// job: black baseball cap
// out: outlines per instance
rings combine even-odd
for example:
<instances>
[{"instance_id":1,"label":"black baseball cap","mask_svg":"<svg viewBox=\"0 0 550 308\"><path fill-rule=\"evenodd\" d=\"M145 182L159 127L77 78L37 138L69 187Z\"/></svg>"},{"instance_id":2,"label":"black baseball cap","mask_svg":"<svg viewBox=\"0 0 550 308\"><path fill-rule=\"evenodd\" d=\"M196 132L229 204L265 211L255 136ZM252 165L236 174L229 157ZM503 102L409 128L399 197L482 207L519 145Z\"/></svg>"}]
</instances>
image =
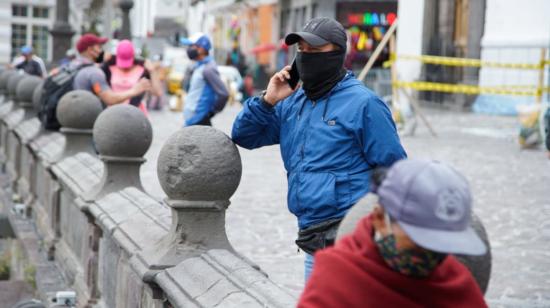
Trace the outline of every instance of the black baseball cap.
<instances>
[{"instance_id":1,"label":"black baseball cap","mask_svg":"<svg viewBox=\"0 0 550 308\"><path fill-rule=\"evenodd\" d=\"M317 17L319 18L314 18L307 22L302 31L290 33L285 38L285 42L288 46L298 42L302 39L312 46L316 47L332 43L337 45L346 50L347 37L343 26L337 21L331 18L323 17Z\"/></svg>"}]
</instances>

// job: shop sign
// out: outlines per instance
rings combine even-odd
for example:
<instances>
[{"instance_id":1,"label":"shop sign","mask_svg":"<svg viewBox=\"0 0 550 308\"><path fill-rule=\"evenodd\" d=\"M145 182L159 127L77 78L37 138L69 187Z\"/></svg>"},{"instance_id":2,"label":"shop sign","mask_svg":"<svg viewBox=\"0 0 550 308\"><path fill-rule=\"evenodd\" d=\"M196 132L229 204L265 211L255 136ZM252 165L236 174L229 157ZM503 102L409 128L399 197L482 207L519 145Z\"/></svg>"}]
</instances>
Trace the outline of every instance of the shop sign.
<instances>
[{"instance_id":1,"label":"shop sign","mask_svg":"<svg viewBox=\"0 0 550 308\"><path fill-rule=\"evenodd\" d=\"M382 13L376 13L366 12L361 14L352 13L348 14L347 19L348 25L352 26L354 25L377 26L387 26L392 25L395 20L397 16L394 12L386 13L388 14Z\"/></svg>"}]
</instances>

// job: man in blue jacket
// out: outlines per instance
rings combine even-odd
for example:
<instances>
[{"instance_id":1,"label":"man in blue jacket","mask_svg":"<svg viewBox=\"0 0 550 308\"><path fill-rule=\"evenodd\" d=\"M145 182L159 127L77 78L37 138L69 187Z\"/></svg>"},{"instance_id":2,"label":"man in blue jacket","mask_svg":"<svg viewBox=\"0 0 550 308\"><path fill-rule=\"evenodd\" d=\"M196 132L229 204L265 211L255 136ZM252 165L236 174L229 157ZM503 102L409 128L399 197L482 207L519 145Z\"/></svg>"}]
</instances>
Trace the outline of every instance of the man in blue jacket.
<instances>
[{"instance_id":1,"label":"man in blue jacket","mask_svg":"<svg viewBox=\"0 0 550 308\"><path fill-rule=\"evenodd\" d=\"M287 82L290 77L291 66L286 67L271 78L267 88L260 96L248 99L233 125L232 138L239 145L250 150L268 145L279 144L288 180L288 209L298 217L299 232L296 244L306 252L305 275L307 280L313 264L312 253L333 243L338 224L350 207L369 191L369 178L371 170L379 166L389 166L396 161L407 157L401 145L389 108L372 92L343 67L346 50L346 35L342 25L331 18L315 18L307 23L302 32L289 33L285 39L286 45L299 44L295 63L303 86L292 89Z\"/></svg>"},{"instance_id":2,"label":"man in blue jacket","mask_svg":"<svg viewBox=\"0 0 550 308\"><path fill-rule=\"evenodd\" d=\"M187 95L185 99L184 114L185 123L184 126L199 125L211 125L210 119L218 112L222 110L226 103L229 95L224 83L221 79L215 62L209 55L211 44L209 39L205 34L197 33L191 37L181 40L183 44L188 45L187 54L190 59L195 61L190 72L190 77L188 85L186 85Z\"/></svg>"}]
</instances>

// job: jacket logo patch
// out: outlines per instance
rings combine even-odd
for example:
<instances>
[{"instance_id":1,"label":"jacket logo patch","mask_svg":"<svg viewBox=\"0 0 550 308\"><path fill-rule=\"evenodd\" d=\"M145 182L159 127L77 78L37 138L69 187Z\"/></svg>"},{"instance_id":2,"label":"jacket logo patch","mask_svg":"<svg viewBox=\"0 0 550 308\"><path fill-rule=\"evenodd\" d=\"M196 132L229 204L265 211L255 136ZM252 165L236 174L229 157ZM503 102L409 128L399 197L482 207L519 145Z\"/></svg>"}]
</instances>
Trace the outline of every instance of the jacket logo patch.
<instances>
[{"instance_id":1,"label":"jacket logo patch","mask_svg":"<svg viewBox=\"0 0 550 308\"><path fill-rule=\"evenodd\" d=\"M336 121L334 120L331 120L327 121L327 124L330 126L335 126L336 125Z\"/></svg>"}]
</instances>

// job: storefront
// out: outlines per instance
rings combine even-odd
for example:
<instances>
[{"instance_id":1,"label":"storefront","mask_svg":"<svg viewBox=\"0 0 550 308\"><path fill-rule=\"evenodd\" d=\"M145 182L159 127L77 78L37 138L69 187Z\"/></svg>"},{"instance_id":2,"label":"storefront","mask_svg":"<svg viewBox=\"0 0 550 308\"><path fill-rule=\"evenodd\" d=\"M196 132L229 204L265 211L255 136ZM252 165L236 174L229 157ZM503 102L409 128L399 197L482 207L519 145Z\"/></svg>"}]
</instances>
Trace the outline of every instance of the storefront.
<instances>
[{"instance_id":1,"label":"storefront","mask_svg":"<svg viewBox=\"0 0 550 308\"><path fill-rule=\"evenodd\" d=\"M386 32L397 17L397 0L389 0L387 1L365 1L357 2L345 1L336 3L336 19L346 28L350 42L348 53L346 60L346 67L355 71L361 70L380 42ZM380 67L382 63L389 59L389 48L386 47L375 63L374 67Z\"/></svg>"}]
</instances>

